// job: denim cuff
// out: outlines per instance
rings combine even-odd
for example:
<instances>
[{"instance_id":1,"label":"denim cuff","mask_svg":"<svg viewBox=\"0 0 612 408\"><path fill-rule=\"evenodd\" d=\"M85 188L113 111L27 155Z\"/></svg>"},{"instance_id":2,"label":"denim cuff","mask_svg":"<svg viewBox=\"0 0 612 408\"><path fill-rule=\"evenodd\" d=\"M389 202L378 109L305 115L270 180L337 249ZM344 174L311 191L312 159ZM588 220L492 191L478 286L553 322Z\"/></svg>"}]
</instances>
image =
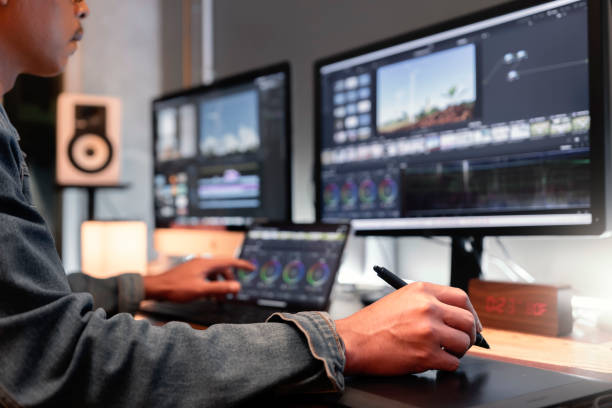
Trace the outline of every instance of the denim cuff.
<instances>
[{"instance_id":1,"label":"denim cuff","mask_svg":"<svg viewBox=\"0 0 612 408\"><path fill-rule=\"evenodd\" d=\"M337 334L335 324L328 314L324 312L301 312L296 314L282 313L275 313L268 318L266 322L278 322L291 323L296 326L306 338L309 349L314 358L322 362L324 366L327 382L327 386L322 385L321 389L315 392L339 392L344 390L344 377L343 372L345 364L345 347L339 335ZM329 386L331 382L331 389Z\"/></svg>"},{"instance_id":2,"label":"denim cuff","mask_svg":"<svg viewBox=\"0 0 612 408\"><path fill-rule=\"evenodd\" d=\"M143 279L141 275L137 273L128 273L117 276L118 292L118 313L134 313L138 310L140 302L144 299L145 296Z\"/></svg>"}]
</instances>

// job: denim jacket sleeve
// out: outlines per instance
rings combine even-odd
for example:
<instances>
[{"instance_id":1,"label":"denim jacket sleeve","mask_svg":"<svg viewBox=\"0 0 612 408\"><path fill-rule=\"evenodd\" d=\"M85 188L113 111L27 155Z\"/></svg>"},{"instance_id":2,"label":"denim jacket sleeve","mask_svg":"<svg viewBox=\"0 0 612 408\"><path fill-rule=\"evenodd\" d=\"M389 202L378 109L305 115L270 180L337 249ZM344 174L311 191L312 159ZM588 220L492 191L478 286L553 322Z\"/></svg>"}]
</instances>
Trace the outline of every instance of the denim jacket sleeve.
<instances>
[{"instance_id":1,"label":"denim jacket sleeve","mask_svg":"<svg viewBox=\"0 0 612 408\"><path fill-rule=\"evenodd\" d=\"M93 298L93 309L101 308L105 310L107 316L112 316L118 313L135 313L138 309L140 303L144 298L144 289L142 276L137 273L126 273L114 277L103 279L98 279L82 273L72 273L67 275L68 282L73 293L78 293L83 292L91 294Z\"/></svg>"},{"instance_id":2,"label":"denim jacket sleeve","mask_svg":"<svg viewBox=\"0 0 612 408\"><path fill-rule=\"evenodd\" d=\"M134 320L129 314L121 313L108 319L103 309L94 309L91 295L71 291L51 236L43 220L24 195L22 163L23 159L16 140L0 128L0 406L229 406L263 393L286 392L335 392L343 388L344 352L331 320L326 314L314 313L275 316L270 322L250 325L215 325L204 331L197 331L182 323L170 323L162 327L153 326L147 322Z\"/></svg>"}]
</instances>

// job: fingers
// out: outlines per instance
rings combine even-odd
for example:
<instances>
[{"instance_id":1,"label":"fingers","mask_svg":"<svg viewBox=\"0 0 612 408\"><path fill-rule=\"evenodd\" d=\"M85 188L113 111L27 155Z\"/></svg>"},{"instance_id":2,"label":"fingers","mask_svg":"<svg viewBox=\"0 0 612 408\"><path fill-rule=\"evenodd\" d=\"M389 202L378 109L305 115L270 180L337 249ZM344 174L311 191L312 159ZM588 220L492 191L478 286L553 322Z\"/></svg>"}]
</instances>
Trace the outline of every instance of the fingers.
<instances>
[{"instance_id":1,"label":"fingers","mask_svg":"<svg viewBox=\"0 0 612 408\"><path fill-rule=\"evenodd\" d=\"M438 299L444 303L464 309L470 312L473 316L476 323L477 330L479 333L482 329L482 325L474 308L467 294L463 290L451 287L435 285L428 285L428 287Z\"/></svg>"},{"instance_id":2,"label":"fingers","mask_svg":"<svg viewBox=\"0 0 612 408\"><path fill-rule=\"evenodd\" d=\"M200 287L202 296L210 295L212 296L217 295L234 294L240 291L241 286L239 282L235 281L216 281L212 282L203 282Z\"/></svg>"},{"instance_id":3,"label":"fingers","mask_svg":"<svg viewBox=\"0 0 612 408\"><path fill-rule=\"evenodd\" d=\"M469 335L463 331L447 326L440 328L439 337L440 346L447 352L458 358L463 356L473 343Z\"/></svg>"},{"instance_id":4,"label":"fingers","mask_svg":"<svg viewBox=\"0 0 612 408\"><path fill-rule=\"evenodd\" d=\"M235 277L233 271L229 268L221 268L210 271L220 275L226 280L235 280Z\"/></svg>"},{"instance_id":5,"label":"fingers","mask_svg":"<svg viewBox=\"0 0 612 408\"><path fill-rule=\"evenodd\" d=\"M471 345L475 343L477 330L475 319L471 312L461 308L445 304L441 304L442 314L442 321L448 326L458 330L468 335Z\"/></svg>"},{"instance_id":6,"label":"fingers","mask_svg":"<svg viewBox=\"0 0 612 408\"><path fill-rule=\"evenodd\" d=\"M447 371L455 371L459 368L460 362L459 357L456 356L444 350L440 349L435 355L435 359L432 363L432 369Z\"/></svg>"},{"instance_id":7,"label":"fingers","mask_svg":"<svg viewBox=\"0 0 612 408\"><path fill-rule=\"evenodd\" d=\"M202 273L206 276L216 274L220 274L227 280L234 280L235 278L231 268L239 268L249 270L253 270L256 268L249 262L244 260L233 258L217 258L213 259L199 258L195 258L181 265L181 270L186 271L194 276Z\"/></svg>"}]
</instances>

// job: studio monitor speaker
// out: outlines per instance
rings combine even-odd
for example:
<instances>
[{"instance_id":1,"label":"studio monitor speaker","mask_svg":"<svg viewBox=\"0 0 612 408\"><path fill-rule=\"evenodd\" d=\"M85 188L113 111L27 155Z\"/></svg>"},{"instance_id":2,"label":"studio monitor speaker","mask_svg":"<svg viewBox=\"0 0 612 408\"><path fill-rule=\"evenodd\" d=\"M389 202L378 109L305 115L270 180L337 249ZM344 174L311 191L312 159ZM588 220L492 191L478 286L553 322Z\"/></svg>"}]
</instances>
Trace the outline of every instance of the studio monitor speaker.
<instances>
[{"instance_id":1,"label":"studio monitor speaker","mask_svg":"<svg viewBox=\"0 0 612 408\"><path fill-rule=\"evenodd\" d=\"M120 146L121 108L119 99L112 97L65 93L59 96L57 111L56 160L56 180L58 184L66 186L113 186L120 184Z\"/></svg>"}]
</instances>

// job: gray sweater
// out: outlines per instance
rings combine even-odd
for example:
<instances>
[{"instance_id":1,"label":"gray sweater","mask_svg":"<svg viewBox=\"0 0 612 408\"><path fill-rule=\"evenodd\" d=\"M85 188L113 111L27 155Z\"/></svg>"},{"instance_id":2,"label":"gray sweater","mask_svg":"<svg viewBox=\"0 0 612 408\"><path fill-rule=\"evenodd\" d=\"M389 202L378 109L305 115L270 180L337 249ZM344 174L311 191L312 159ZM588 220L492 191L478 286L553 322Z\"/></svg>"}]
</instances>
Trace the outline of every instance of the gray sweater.
<instances>
[{"instance_id":1,"label":"gray sweater","mask_svg":"<svg viewBox=\"0 0 612 408\"><path fill-rule=\"evenodd\" d=\"M247 325L215 325L204 331L197 331L182 323L170 323L162 327L153 326L145 321L136 321L126 312L109 317L103 308L94 309L92 295L85 293L72 293L51 235L44 221L32 204L28 183L28 175L16 132L0 105L0 406L12 407L25 406L127 406L228 406L237 404L259 395L292 392L340 392L343 388L344 348L327 313L275 314L267 323ZM107 291L110 311L121 311L120 280L116 289ZM139 290L126 281L125 290ZM138 298L137 293L126 295L126 300Z\"/></svg>"}]
</instances>

